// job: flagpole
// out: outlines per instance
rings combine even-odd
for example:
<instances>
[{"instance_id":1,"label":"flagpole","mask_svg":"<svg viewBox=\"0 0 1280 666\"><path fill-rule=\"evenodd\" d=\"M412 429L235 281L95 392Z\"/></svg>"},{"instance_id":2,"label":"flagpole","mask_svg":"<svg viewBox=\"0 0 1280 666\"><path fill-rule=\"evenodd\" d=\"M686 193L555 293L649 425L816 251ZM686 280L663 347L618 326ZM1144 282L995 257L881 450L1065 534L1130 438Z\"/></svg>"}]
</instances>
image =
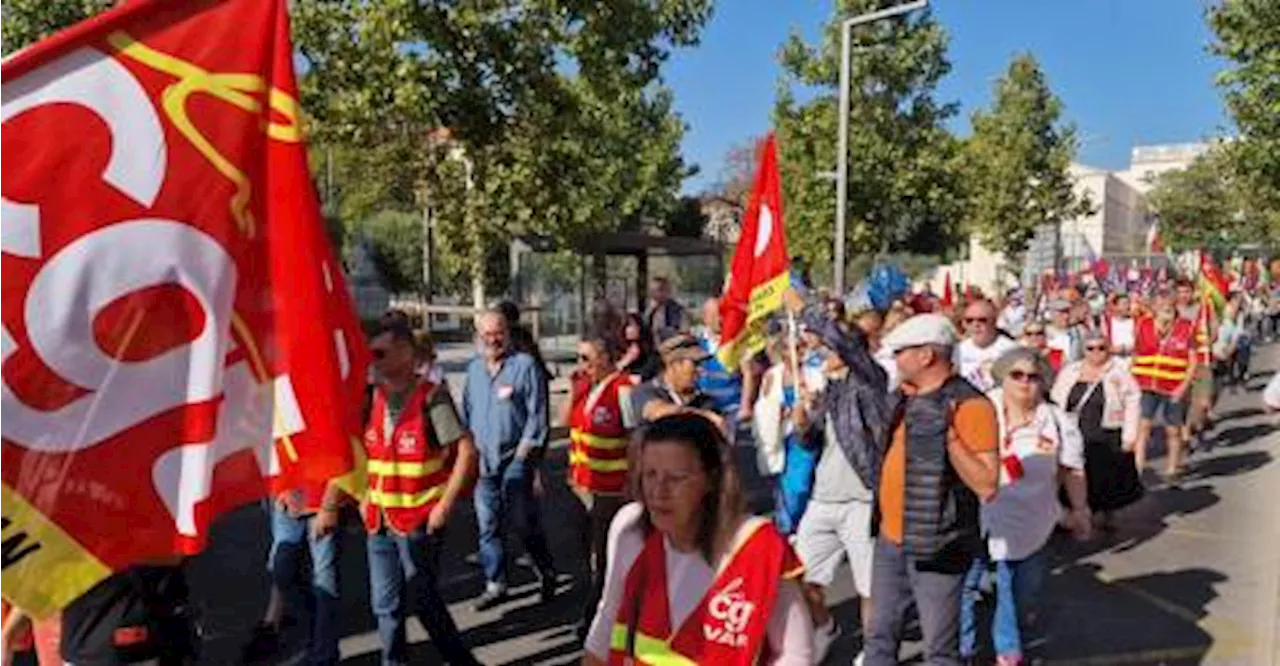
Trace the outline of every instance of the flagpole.
<instances>
[{"instance_id":1,"label":"flagpole","mask_svg":"<svg viewBox=\"0 0 1280 666\"><path fill-rule=\"evenodd\" d=\"M788 326L788 341L790 352L793 378L793 382L798 388L803 384L803 378L800 372L800 365L798 355L798 327L794 312L789 308L787 308Z\"/></svg>"}]
</instances>

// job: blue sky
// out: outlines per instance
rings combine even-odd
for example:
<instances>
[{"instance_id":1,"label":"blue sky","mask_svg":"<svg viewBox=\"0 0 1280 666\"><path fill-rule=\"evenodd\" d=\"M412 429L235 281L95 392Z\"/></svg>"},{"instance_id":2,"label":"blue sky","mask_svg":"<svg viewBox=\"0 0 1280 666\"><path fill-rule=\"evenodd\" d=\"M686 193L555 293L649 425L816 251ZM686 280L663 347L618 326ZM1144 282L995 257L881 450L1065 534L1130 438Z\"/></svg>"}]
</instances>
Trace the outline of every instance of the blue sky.
<instances>
[{"instance_id":1,"label":"blue sky","mask_svg":"<svg viewBox=\"0 0 1280 666\"><path fill-rule=\"evenodd\" d=\"M952 129L967 134L969 113L989 103L993 83L1017 51L1031 51L1044 69L1050 84L1065 104L1065 118L1077 125L1083 143L1077 161L1113 170L1126 167L1132 145L1190 142L1221 133L1227 122L1212 77L1223 64L1205 51L1212 36L1202 17L1205 0L932 0L933 12L949 33L952 71L939 87L939 100L959 100L962 109ZM727 149L768 129L779 68L774 54L792 29L799 29L811 43L832 12L833 0L720 0L698 47L677 52L666 67L666 81L675 91L676 106L689 126L683 145L685 159L701 166L702 172L685 183L686 192L698 192L717 180Z\"/></svg>"}]
</instances>

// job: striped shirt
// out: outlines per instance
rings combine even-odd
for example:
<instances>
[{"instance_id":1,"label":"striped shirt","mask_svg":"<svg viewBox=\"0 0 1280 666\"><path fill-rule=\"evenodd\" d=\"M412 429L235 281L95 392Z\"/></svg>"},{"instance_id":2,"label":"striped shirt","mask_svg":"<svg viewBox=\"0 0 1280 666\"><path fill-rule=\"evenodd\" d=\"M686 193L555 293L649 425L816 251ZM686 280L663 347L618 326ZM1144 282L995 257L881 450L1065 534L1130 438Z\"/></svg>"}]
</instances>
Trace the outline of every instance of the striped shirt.
<instances>
[{"instance_id":1,"label":"striped shirt","mask_svg":"<svg viewBox=\"0 0 1280 666\"><path fill-rule=\"evenodd\" d=\"M709 332L702 328L696 336L701 347L713 356L703 363L697 383L699 391L711 399L714 410L722 414L733 413L740 405L742 394L742 377L735 367L732 372L726 368L716 356L719 345L717 340L713 340Z\"/></svg>"}]
</instances>

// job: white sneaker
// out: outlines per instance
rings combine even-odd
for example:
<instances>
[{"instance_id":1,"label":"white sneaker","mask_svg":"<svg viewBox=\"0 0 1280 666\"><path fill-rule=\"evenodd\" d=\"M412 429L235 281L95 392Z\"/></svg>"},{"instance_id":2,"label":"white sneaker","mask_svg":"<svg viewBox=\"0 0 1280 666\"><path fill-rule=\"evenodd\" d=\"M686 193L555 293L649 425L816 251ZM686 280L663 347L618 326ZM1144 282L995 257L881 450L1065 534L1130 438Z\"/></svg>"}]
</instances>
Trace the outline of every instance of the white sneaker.
<instances>
[{"instance_id":1,"label":"white sneaker","mask_svg":"<svg viewBox=\"0 0 1280 666\"><path fill-rule=\"evenodd\" d=\"M825 659L833 643L837 640L840 635L840 630L833 617L823 625L814 629L813 649L814 663L819 664Z\"/></svg>"},{"instance_id":2,"label":"white sneaker","mask_svg":"<svg viewBox=\"0 0 1280 666\"><path fill-rule=\"evenodd\" d=\"M865 652L859 652L855 658L853 662L853 666L863 666L865 654Z\"/></svg>"}]
</instances>

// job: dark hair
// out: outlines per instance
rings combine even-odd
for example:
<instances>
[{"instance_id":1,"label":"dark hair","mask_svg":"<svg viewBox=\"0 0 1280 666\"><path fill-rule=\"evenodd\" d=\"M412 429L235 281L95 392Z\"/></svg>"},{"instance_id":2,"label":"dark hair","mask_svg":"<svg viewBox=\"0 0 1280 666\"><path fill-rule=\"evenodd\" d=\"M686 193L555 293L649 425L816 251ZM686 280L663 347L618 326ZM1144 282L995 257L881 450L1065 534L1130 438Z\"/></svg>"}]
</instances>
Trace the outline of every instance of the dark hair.
<instances>
[{"instance_id":1,"label":"dark hair","mask_svg":"<svg viewBox=\"0 0 1280 666\"><path fill-rule=\"evenodd\" d=\"M642 316L636 312L630 312L625 315L622 326L620 327L619 336L624 344L630 343L625 337L625 330L627 326L634 324L638 327L639 335L638 343L642 349L647 351L653 349L654 345L654 338Z\"/></svg>"},{"instance_id":2,"label":"dark hair","mask_svg":"<svg viewBox=\"0 0 1280 666\"><path fill-rule=\"evenodd\" d=\"M519 307L513 302L509 300L502 300L490 308L501 315L506 321L509 329L513 329L520 325L520 314Z\"/></svg>"},{"instance_id":3,"label":"dark hair","mask_svg":"<svg viewBox=\"0 0 1280 666\"><path fill-rule=\"evenodd\" d=\"M696 452L708 481L708 500L701 511L696 541L702 555L710 564L718 545L726 543L731 531L746 514L746 505L728 441L715 424L700 415L689 413L679 413L661 418L647 425L640 434L635 458L630 466L633 496L643 502L643 473L639 462L644 448L653 443L673 443L685 445ZM642 524L646 533L653 528L646 507Z\"/></svg>"},{"instance_id":4,"label":"dark hair","mask_svg":"<svg viewBox=\"0 0 1280 666\"><path fill-rule=\"evenodd\" d=\"M581 338L581 342L592 345L602 352L607 360L611 362L615 361L621 356L620 347L617 339L610 335L602 334L598 332L589 332Z\"/></svg>"},{"instance_id":5,"label":"dark hair","mask_svg":"<svg viewBox=\"0 0 1280 666\"><path fill-rule=\"evenodd\" d=\"M1194 284L1189 278L1185 277L1179 277L1174 281L1174 285L1175 289L1182 288L1194 288Z\"/></svg>"},{"instance_id":6,"label":"dark hair","mask_svg":"<svg viewBox=\"0 0 1280 666\"><path fill-rule=\"evenodd\" d=\"M379 326L372 337L376 338L385 335L390 335L393 341L402 342L408 342L416 345L416 337L412 328L407 322L392 318L384 318L384 320Z\"/></svg>"},{"instance_id":7,"label":"dark hair","mask_svg":"<svg viewBox=\"0 0 1280 666\"><path fill-rule=\"evenodd\" d=\"M406 311L399 309L388 309L381 317L379 323L379 330L396 323L404 324L406 326L410 326L410 317Z\"/></svg>"}]
</instances>

